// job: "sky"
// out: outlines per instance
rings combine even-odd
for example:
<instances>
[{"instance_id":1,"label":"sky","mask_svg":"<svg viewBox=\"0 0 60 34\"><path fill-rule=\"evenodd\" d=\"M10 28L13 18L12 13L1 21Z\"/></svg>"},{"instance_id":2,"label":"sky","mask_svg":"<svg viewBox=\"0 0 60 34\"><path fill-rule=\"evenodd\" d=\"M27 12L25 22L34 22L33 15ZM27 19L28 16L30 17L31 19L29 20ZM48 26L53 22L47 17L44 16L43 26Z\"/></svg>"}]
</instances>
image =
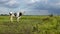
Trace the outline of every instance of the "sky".
<instances>
[{"instance_id":1,"label":"sky","mask_svg":"<svg viewBox=\"0 0 60 34\"><path fill-rule=\"evenodd\" d=\"M14 12L25 11L25 15L43 15L56 14L54 15L58 14L59 16L60 12L60 0L0 0L0 14L8 14L10 12Z\"/></svg>"}]
</instances>

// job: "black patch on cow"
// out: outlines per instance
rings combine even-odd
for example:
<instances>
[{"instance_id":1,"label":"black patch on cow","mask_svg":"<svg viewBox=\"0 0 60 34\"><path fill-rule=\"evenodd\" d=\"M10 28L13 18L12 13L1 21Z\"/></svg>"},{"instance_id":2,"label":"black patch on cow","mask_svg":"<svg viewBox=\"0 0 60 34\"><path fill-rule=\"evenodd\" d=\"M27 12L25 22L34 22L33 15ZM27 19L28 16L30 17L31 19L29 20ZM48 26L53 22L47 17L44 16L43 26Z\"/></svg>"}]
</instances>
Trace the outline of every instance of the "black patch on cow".
<instances>
[{"instance_id":1,"label":"black patch on cow","mask_svg":"<svg viewBox=\"0 0 60 34\"><path fill-rule=\"evenodd\" d=\"M14 16L17 16L17 13L14 13Z\"/></svg>"},{"instance_id":2,"label":"black patch on cow","mask_svg":"<svg viewBox=\"0 0 60 34\"><path fill-rule=\"evenodd\" d=\"M20 11L19 16L19 17L23 15L22 14Z\"/></svg>"}]
</instances>

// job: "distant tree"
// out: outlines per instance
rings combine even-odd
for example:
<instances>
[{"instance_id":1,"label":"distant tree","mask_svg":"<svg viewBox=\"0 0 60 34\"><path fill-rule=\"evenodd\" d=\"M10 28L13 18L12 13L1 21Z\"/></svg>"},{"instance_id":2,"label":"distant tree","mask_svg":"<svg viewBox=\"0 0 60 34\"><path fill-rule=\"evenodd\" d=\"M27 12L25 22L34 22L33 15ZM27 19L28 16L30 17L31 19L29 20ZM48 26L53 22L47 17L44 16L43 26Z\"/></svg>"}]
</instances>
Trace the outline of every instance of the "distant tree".
<instances>
[{"instance_id":1,"label":"distant tree","mask_svg":"<svg viewBox=\"0 0 60 34\"><path fill-rule=\"evenodd\" d=\"M3 16L3 14L0 15Z\"/></svg>"},{"instance_id":2,"label":"distant tree","mask_svg":"<svg viewBox=\"0 0 60 34\"><path fill-rule=\"evenodd\" d=\"M6 16L8 16L8 14L3 14Z\"/></svg>"},{"instance_id":3,"label":"distant tree","mask_svg":"<svg viewBox=\"0 0 60 34\"><path fill-rule=\"evenodd\" d=\"M52 15L48 15L51 17L53 17L53 14L50 14Z\"/></svg>"},{"instance_id":4,"label":"distant tree","mask_svg":"<svg viewBox=\"0 0 60 34\"><path fill-rule=\"evenodd\" d=\"M8 14L0 14L2 16L8 16Z\"/></svg>"}]
</instances>

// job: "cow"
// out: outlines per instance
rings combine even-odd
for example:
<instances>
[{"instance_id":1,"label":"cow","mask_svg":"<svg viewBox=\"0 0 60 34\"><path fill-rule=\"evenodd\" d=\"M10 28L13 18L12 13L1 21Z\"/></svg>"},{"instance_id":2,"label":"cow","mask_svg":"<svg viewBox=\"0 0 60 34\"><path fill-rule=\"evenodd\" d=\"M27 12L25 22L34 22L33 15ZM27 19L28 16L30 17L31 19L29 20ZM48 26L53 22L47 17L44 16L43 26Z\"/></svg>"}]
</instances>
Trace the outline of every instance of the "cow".
<instances>
[{"instance_id":1,"label":"cow","mask_svg":"<svg viewBox=\"0 0 60 34\"><path fill-rule=\"evenodd\" d=\"M19 22L19 20L23 14L23 12L16 12L18 13L9 12L10 17L10 21L13 22L13 19L14 17L17 18L17 22Z\"/></svg>"}]
</instances>

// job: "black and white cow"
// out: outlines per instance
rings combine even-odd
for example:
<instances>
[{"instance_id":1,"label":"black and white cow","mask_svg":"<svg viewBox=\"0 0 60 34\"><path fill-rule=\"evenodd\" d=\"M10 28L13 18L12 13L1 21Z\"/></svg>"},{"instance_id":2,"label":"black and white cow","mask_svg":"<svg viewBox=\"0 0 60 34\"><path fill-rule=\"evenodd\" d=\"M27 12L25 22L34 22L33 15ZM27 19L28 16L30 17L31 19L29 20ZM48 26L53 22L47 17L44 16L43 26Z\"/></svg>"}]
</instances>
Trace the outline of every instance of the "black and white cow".
<instances>
[{"instance_id":1,"label":"black and white cow","mask_svg":"<svg viewBox=\"0 0 60 34\"><path fill-rule=\"evenodd\" d=\"M17 22L19 22L19 20L23 14L23 12L19 12L15 13L11 12L9 13L10 15L10 21L13 22L13 18L16 17L17 18Z\"/></svg>"}]
</instances>

